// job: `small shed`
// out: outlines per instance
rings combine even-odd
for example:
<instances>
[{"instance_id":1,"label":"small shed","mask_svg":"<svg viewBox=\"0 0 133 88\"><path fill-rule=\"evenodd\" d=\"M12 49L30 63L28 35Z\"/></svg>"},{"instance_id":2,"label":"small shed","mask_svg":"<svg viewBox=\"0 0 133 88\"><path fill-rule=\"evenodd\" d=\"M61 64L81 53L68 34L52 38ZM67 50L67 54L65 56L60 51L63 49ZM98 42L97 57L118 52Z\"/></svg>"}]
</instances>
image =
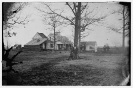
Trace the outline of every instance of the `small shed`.
<instances>
[{"instance_id":1,"label":"small shed","mask_svg":"<svg viewBox=\"0 0 133 88\"><path fill-rule=\"evenodd\" d=\"M97 42L95 41L83 41L85 42L81 42L80 45L81 50L88 51L92 51L97 52Z\"/></svg>"}]
</instances>

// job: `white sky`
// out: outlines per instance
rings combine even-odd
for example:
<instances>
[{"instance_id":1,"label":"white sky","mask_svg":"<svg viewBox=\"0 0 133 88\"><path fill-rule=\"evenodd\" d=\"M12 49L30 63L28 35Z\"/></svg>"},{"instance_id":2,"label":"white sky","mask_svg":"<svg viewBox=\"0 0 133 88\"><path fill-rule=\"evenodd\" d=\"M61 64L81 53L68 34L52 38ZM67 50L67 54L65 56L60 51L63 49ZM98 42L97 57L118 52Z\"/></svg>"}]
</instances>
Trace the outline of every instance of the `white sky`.
<instances>
[{"instance_id":1,"label":"white sky","mask_svg":"<svg viewBox=\"0 0 133 88\"><path fill-rule=\"evenodd\" d=\"M37 33L35 32L40 32L45 34L47 36L50 32L54 32L53 31L45 30L50 26L47 26L42 20L42 16L41 18L42 13L39 12L35 7L41 8L42 10L46 10L44 6L40 6L42 5L39 3L31 3L31 4L25 7L22 11L21 15L24 17L29 14L31 14L32 15L28 18L30 21L29 23L25 25L25 29L24 26L16 25L18 26L11 31L13 31L17 32L17 35L14 37L8 38L7 40L7 37L4 41L8 40L11 45L17 44L21 44L23 45L30 41L32 37ZM111 15L106 18L104 22L104 25L97 25L99 26L91 25L90 28L94 30L89 32L91 33L88 36L82 40L85 41L97 41L98 46L102 46L107 43L110 45L116 45L117 42L117 45L121 45L122 43L122 35L108 30L106 27L107 25L111 25L118 28L122 26L122 24L119 20L118 22L118 18L121 18L121 15L115 14L116 15ZM111 12L111 11L119 9L120 6L118 4L112 3L89 3L89 10L96 8L96 11L95 9L94 14L97 13L96 17L103 16L106 14L110 14L108 13ZM68 6L64 5L64 3L52 3L51 5L52 9L61 9L60 11L64 10L64 14L62 15L69 16L73 16L71 11ZM71 41L72 39L72 26L69 26L65 27L61 27L61 33L63 36L67 36ZM58 28L57 29L58 31Z\"/></svg>"}]
</instances>

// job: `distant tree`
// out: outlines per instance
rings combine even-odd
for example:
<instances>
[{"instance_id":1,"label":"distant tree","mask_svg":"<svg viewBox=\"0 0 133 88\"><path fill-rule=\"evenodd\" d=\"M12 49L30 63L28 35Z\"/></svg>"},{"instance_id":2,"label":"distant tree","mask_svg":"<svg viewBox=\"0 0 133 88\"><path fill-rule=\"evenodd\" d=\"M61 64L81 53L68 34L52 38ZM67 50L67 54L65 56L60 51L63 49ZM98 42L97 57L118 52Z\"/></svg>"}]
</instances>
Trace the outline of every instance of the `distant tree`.
<instances>
[{"instance_id":1,"label":"distant tree","mask_svg":"<svg viewBox=\"0 0 133 88\"><path fill-rule=\"evenodd\" d=\"M41 12L43 13L43 20L45 22L46 25L49 25L52 26L50 28L47 28L51 30L52 29L52 31L54 31L54 50L55 50L55 42L56 42L55 34L57 27L61 26L62 25L64 24L63 19L56 14L50 14L46 12L45 11L38 8L35 8L38 9ZM52 28L51 28L52 27Z\"/></svg>"},{"instance_id":2,"label":"distant tree","mask_svg":"<svg viewBox=\"0 0 133 88\"><path fill-rule=\"evenodd\" d=\"M48 25L50 25L54 31L54 51L55 49L55 44L56 40L55 36L56 28L61 25L61 22L58 20L60 19L57 15L54 14L50 15L49 19L50 17L50 22L49 20Z\"/></svg>"},{"instance_id":3,"label":"distant tree","mask_svg":"<svg viewBox=\"0 0 133 88\"><path fill-rule=\"evenodd\" d=\"M129 37L129 35L130 31L129 33L131 22L130 24L131 20L130 22L131 14L131 10L130 12L131 4L132 3L126 2L128 3L124 2L126 3L119 3L122 4L120 9L115 11L113 11L113 14L119 13L118 14L122 15L122 18L118 20L121 21L122 21L123 24L122 25L120 28L116 28L113 26L108 26L108 28L116 32L117 33L122 34L123 38L122 36L122 46L124 49L125 45L125 37Z\"/></svg>"}]
</instances>

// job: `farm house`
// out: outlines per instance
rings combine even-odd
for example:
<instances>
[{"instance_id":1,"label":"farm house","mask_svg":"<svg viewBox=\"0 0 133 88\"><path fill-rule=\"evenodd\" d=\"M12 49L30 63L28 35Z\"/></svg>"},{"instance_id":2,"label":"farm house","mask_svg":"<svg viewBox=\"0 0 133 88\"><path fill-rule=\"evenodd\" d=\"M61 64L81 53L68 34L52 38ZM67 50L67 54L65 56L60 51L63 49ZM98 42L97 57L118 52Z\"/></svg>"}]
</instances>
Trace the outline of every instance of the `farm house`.
<instances>
[{"instance_id":1,"label":"farm house","mask_svg":"<svg viewBox=\"0 0 133 88\"><path fill-rule=\"evenodd\" d=\"M53 50L54 48L54 41L53 36L55 35L51 34L53 33L49 34L49 38L46 37L43 33L39 33L37 32L34 36L31 41L30 41L26 44L24 45L24 49L29 50ZM61 35L56 33L55 49L56 50L70 50L71 44L71 43L67 37L65 36L61 36Z\"/></svg>"},{"instance_id":2,"label":"farm house","mask_svg":"<svg viewBox=\"0 0 133 88\"><path fill-rule=\"evenodd\" d=\"M95 41L85 41L80 43L80 47L82 51L92 51L97 52L97 42Z\"/></svg>"},{"instance_id":3,"label":"farm house","mask_svg":"<svg viewBox=\"0 0 133 88\"><path fill-rule=\"evenodd\" d=\"M55 32L55 49L58 50L70 50L70 48L72 44L72 42L65 36L63 36L59 33L61 32ZM48 36L49 40L54 41L54 34L52 33L51 32Z\"/></svg>"},{"instance_id":4,"label":"farm house","mask_svg":"<svg viewBox=\"0 0 133 88\"><path fill-rule=\"evenodd\" d=\"M48 39L43 33L39 33L37 32L34 36L31 41L30 41L26 44L24 45L24 49L25 49L28 50L26 49L31 50L44 50L53 49L53 42L49 40Z\"/></svg>"}]
</instances>

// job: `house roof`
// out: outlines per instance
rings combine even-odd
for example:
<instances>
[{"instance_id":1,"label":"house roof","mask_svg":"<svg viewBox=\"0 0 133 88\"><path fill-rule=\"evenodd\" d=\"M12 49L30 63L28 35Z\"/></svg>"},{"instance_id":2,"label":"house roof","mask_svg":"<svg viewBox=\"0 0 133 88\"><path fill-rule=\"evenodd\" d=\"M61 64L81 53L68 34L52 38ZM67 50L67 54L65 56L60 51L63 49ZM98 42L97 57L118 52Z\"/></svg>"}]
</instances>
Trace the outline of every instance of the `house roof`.
<instances>
[{"instance_id":1,"label":"house roof","mask_svg":"<svg viewBox=\"0 0 133 88\"><path fill-rule=\"evenodd\" d=\"M61 32L55 32L56 37L58 35L59 37L60 33ZM54 33L50 33L49 36L54 36Z\"/></svg>"},{"instance_id":2,"label":"house roof","mask_svg":"<svg viewBox=\"0 0 133 88\"><path fill-rule=\"evenodd\" d=\"M88 45L95 46L96 45L96 41L83 41L85 42L81 42L81 45L86 44L84 45Z\"/></svg>"},{"instance_id":3,"label":"house roof","mask_svg":"<svg viewBox=\"0 0 133 88\"><path fill-rule=\"evenodd\" d=\"M43 38L48 38L42 33L37 33Z\"/></svg>"},{"instance_id":4,"label":"house roof","mask_svg":"<svg viewBox=\"0 0 133 88\"><path fill-rule=\"evenodd\" d=\"M81 45L85 45L87 43L85 42L80 42Z\"/></svg>"},{"instance_id":5,"label":"house roof","mask_svg":"<svg viewBox=\"0 0 133 88\"><path fill-rule=\"evenodd\" d=\"M59 35L55 35L56 41L57 42L61 42L63 44L72 44L72 43L66 36L62 36L58 34ZM52 40L51 38L52 42L54 38L54 34L50 33L49 35L49 39L51 36Z\"/></svg>"},{"instance_id":6,"label":"house roof","mask_svg":"<svg viewBox=\"0 0 133 88\"><path fill-rule=\"evenodd\" d=\"M43 43L44 42L52 42L52 41L47 39L47 38L43 33L39 33L37 32L34 36L32 39L32 40L25 44L26 45L39 45ZM39 35L39 39L38 36L37 38L33 38L36 37L38 35ZM40 39L40 37L41 37L41 38Z\"/></svg>"},{"instance_id":7,"label":"house roof","mask_svg":"<svg viewBox=\"0 0 133 88\"><path fill-rule=\"evenodd\" d=\"M64 44L62 42L58 41L57 40L56 44Z\"/></svg>"},{"instance_id":8,"label":"house roof","mask_svg":"<svg viewBox=\"0 0 133 88\"><path fill-rule=\"evenodd\" d=\"M56 41L59 41L63 43L64 44L69 44L70 43L69 39L65 36L57 36L56 39Z\"/></svg>"},{"instance_id":9,"label":"house roof","mask_svg":"<svg viewBox=\"0 0 133 88\"><path fill-rule=\"evenodd\" d=\"M34 39L30 41L26 44L24 45L39 45L48 40L46 39Z\"/></svg>"}]
</instances>

